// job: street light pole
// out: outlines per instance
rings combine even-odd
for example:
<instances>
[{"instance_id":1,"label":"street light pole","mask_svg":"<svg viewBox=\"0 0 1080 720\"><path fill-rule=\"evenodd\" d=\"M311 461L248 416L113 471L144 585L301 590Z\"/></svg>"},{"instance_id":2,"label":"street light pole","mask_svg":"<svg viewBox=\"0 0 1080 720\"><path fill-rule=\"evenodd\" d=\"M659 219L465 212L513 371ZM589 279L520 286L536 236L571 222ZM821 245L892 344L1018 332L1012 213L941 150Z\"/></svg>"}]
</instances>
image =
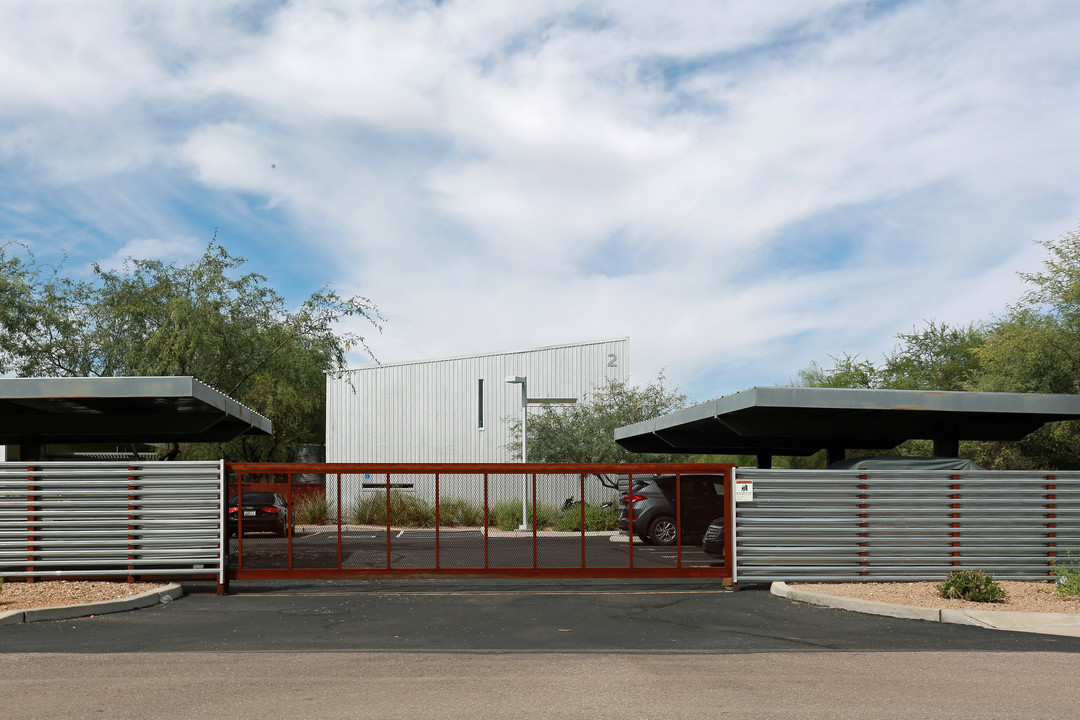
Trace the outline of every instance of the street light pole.
<instances>
[{"instance_id":1,"label":"street light pole","mask_svg":"<svg viewBox=\"0 0 1080 720\"><path fill-rule=\"evenodd\" d=\"M521 384L522 425L521 430L522 456L522 462L527 464L527 419L528 411L527 378L523 376L509 376L505 378L505 382L511 384ZM522 482L523 486L522 497L522 522L518 529L523 530L531 529L528 519L528 474L524 473Z\"/></svg>"}]
</instances>

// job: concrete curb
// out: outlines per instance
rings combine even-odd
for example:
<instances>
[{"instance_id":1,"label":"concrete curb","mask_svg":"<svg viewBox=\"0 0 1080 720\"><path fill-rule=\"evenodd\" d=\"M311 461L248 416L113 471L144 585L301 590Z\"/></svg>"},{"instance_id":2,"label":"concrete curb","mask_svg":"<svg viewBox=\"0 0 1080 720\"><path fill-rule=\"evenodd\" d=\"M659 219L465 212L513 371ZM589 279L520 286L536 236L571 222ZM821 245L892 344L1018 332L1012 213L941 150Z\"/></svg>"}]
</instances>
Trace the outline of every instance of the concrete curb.
<instances>
[{"instance_id":1,"label":"concrete curb","mask_svg":"<svg viewBox=\"0 0 1080 720\"><path fill-rule=\"evenodd\" d=\"M29 622L70 619L132 610L170 602L184 596L183 587L178 583L171 583L163 587L120 599L99 602L10 611L0 613L0 625L15 624Z\"/></svg>"},{"instance_id":2,"label":"concrete curb","mask_svg":"<svg viewBox=\"0 0 1080 720\"><path fill-rule=\"evenodd\" d=\"M783 582L774 582L771 586L771 594L792 600L820 606L891 617L976 626L990 629L1080 637L1080 615L1057 613L1027 613L1000 611L973 611L898 605L883 602L833 596L792 588Z\"/></svg>"}]
</instances>

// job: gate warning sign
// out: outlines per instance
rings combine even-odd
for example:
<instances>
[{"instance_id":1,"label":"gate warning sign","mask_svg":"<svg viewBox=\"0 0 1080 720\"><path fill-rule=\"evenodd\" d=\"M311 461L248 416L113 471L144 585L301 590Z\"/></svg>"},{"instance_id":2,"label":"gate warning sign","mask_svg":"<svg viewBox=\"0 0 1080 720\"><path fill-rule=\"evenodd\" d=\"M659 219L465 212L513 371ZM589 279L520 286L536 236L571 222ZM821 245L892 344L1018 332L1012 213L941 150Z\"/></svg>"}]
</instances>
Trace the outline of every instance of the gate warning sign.
<instances>
[{"instance_id":1,"label":"gate warning sign","mask_svg":"<svg viewBox=\"0 0 1080 720\"><path fill-rule=\"evenodd\" d=\"M753 486L752 481L748 480L736 479L734 485L734 496L736 502L749 502L753 501Z\"/></svg>"}]
</instances>

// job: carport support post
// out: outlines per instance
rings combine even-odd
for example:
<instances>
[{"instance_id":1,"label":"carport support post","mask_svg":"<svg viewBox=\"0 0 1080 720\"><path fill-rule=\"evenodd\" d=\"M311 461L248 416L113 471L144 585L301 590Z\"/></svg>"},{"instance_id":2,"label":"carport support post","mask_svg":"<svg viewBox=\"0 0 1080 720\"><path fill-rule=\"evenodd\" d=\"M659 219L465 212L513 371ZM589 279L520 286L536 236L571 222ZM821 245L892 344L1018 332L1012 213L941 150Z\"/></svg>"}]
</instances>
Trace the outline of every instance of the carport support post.
<instances>
[{"instance_id":1,"label":"carport support post","mask_svg":"<svg viewBox=\"0 0 1080 720\"><path fill-rule=\"evenodd\" d=\"M934 455L938 457L959 457L959 441L957 435L953 434L949 436L939 436L934 438Z\"/></svg>"},{"instance_id":2,"label":"carport support post","mask_svg":"<svg viewBox=\"0 0 1080 720\"><path fill-rule=\"evenodd\" d=\"M773 457L771 453L758 453L756 461L756 465L758 469L771 469Z\"/></svg>"}]
</instances>

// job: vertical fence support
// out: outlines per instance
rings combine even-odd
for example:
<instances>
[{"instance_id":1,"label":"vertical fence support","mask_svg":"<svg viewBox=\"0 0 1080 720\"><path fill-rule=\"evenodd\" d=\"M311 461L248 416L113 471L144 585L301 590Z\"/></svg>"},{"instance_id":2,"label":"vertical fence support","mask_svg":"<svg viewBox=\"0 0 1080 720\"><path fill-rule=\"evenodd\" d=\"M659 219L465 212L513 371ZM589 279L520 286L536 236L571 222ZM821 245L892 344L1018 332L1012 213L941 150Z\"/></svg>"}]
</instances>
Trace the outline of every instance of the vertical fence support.
<instances>
[{"instance_id":1,"label":"vertical fence support","mask_svg":"<svg viewBox=\"0 0 1080 720\"><path fill-rule=\"evenodd\" d=\"M676 473L675 478L676 510L676 568L682 568L682 477L680 473Z\"/></svg>"},{"instance_id":2,"label":"vertical fence support","mask_svg":"<svg viewBox=\"0 0 1080 720\"><path fill-rule=\"evenodd\" d=\"M243 482L243 474L238 472L237 475L237 510L236 514L237 540L237 570L243 570L243 494L242 488Z\"/></svg>"},{"instance_id":3,"label":"vertical fence support","mask_svg":"<svg viewBox=\"0 0 1080 720\"><path fill-rule=\"evenodd\" d=\"M342 545L342 516L341 493L342 473L337 473L335 510L336 508L337 554L337 569L340 570L343 564Z\"/></svg>"},{"instance_id":4,"label":"vertical fence support","mask_svg":"<svg viewBox=\"0 0 1080 720\"><path fill-rule=\"evenodd\" d=\"M292 570L293 564L293 534L294 514L292 488L294 475L291 471L286 474L287 482L286 490L287 524L287 567Z\"/></svg>"},{"instance_id":5,"label":"vertical fence support","mask_svg":"<svg viewBox=\"0 0 1080 720\"><path fill-rule=\"evenodd\" d=\"M37 499L36 495L37 491L34 474L36 470L35 466L31 465L27 467L27 487L28 491L27 500L27 572L31 573L35 571L34 560L36 543L38 538L35 528L38 524L34 509ZM27 582L34 582L35 578L31 576L27 578Z\"/></svg>"},{"instance_id":6,"label":"vertical fence support","mask_svg":"<svg viewBox=\"0 0 1080 720\"><path fill-rule=\"evenodd\" d=\"M859 491L859 546L860 550L859 555L860 575L867 576L869 573L868 567L869 563L868 502L868 476L864 474L859 476L860 483L858 487Z\"/></svg>"},{"instance_id":7,"label":"vertical fence support","mask_svg":"<svg viewBox=\"0 0 1080 720\"><path fill-rule=\"evenodd\" d=\"M628 566L630 570L634 570L634 523L635 519L633 511L633 504L630 499L633 493L632 491L634 482L633 477L633 473L628 473L626 501L627 507L628 529Z\"/></svg>"},{"instance_id":8,"label":"vertical fence support","mask_svg":"<svg viewBox=\"0 0 1080 720\"><path fill-rule=\"evenodd\" d=\"M580 478L580 495L581 531L581 567L583 570L586 566L586 555L585 534L586 530L585 523L585 473L581 473Z\"/></svg>"},{"instance_id":9,"label":"vertical fence support","mask_svg":"<svg viewBox=\"0 0 1080 720\"><path fill-rule=\"evenodd\" d=\"M1047 497L1047 564L1051 569L1056 565L1057 550L1057 526L1056 479L1054 475L1047 475Z\"/></svg>"},{"instance_id":10,"label":"vertical fence support","mask_svg":"<svg viewBox=\"0 0 1080 720\"><path fill-rule=\"evenodd\" d=\"M950 487L953 491L952 498L953 502L951 507L954 511L951 516L953 520L951 527L953 528L951 545L953 549L952 554L952 566L957 567L962 565L961 541L960 524L959 520L961 516L958 511L961 507L959 501L961 497L959 493L960 487L958 483L959 479L958 475L952 475L951 478L954 484Z\"/></svg>"},{"instance_id":11,"label":"vertical fence support","mask_svg":"<svg viewBox=\"0 0 1080 720\"><path fill-rule=\"evenodd\" d=\"M228 486L224 460L220 460L218 474L219 480L219 514L219 570L217 588L217 595L222 596L228 593L230 575L228 566L230 538L228 530L227 503L227 490Z\"/></svg>"},{"instance_id":12,"label":"vertical fence support","mask_svg":"<svg viewBox=\"0 0 1080 720\"><path fill-rule=\"evenodd\" d=\"M531 494L532 500L532 505L531 520L530 524L532 529L532 545L533 569L535 570L538 566L537 533L537 494L536 490L537 478L536 472L531 475L532 490Z\"/></svg>"},{"instance_id":13,"label":"vertical fence support","mask_svg":"<svg viewBox=\"0 0 1080 720\"><path fill-rule=\"evenodd\" d=\"M440 528L441 524L440 517L440 507L441 503L440 496L440 474L435 472L435 566L437 570L441 567L440 544Z\"/></svg>"},{"instance_id":14,"label":"vertical fence support","mask_svg":"<svg viewBox=\"0 0 1080 720\"><path fill-rule=\"evenodd\" d=\"M484 558L484 566L485 570L489 568L489 531L490 527L489 506L489 477L488 473L483 473L484 512L484 529L483 536Z\"/></svg>"},{"instance_id":15,"label":"vertical fence support","mask_svg":"<svg viewBox=\"0 0 1080 720\"><path fill-rule=\"evenodd\" d=\"M128 523L127 527L128 533L127 537L128 541L128 561L134 560L134 529L135 531L134 520L135 508L134 503L135 499L134 468L129 465L128 488ZM127 581L130 585L135 582L135 578L133 574L127 575ZM129 563L128 568L129 571L134 571L135 566Z\"/></svg>"},{"instance_id":16,"label":"vertical fence support","mask_svg":"<svg viewBox=\"0 0 1080 720\"><path fill-rule=\"evenodd\" d=\"M390 492L391 476L388 472L386 475L386 519L385 525L386 533L386 569L390 570L392 565L391 534L391 501Z\"/></svg>"}]
</instances>

